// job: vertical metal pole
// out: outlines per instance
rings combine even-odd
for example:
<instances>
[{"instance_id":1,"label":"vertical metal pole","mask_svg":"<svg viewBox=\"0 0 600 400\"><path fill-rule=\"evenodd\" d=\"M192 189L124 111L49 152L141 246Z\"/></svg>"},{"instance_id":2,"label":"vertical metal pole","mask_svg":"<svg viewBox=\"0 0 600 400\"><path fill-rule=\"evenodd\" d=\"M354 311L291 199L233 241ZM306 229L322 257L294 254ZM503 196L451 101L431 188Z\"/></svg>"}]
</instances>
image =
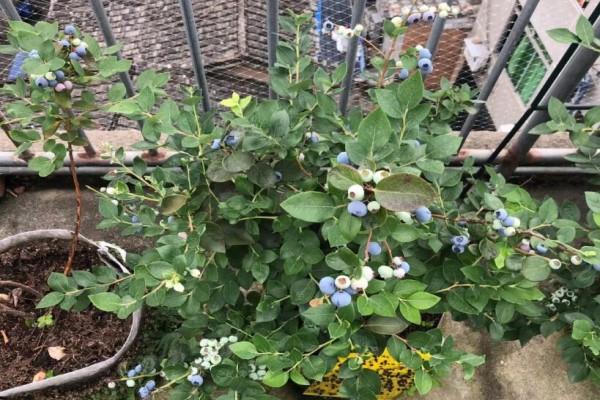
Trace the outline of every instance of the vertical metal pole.
<instances>
[{"instance_id":1,"label":"vertical metal pole","mask_svg":"<svg viewBox=\"0 0 600 400\"><path fill-rule=\"evenodd\" d=\"M569 61L564 68L556 78L552 80L551 85L548 91L544 96L541 102L546 105L552 96L562 101L566 101L589 70L595 63L599 56L597 52L582 47L578 47ZM511 146L508 148L507 153L498 169L506 178L511 175L538 139L539 135L530 135L529 131L536 126L550 119L548 112L545 110L533 112L531 117ZM600 6L599 4L590 19L593 24L595 37L600 35Z\"/></svg>"},{"instance_id":2,"label":"vertical metal pole","mask_svg":"<svg viewBox=\"0 0 600 400\"><path fill-rule=\"evenodd\" d=\"M528 0L514 24L509 35L506 40L492 68L481 89L475 104L476 112L468 115L461 129L461 134L462 140L459 150L463 146L469 134L482 107L483 103L487 101L511 56L514 50L521 38L523 33L528 25L533 13L541 0Z\"/></svg>"},{"instance_id":3,"label":"vertical metal pole","mask_svg":"<svg viewBox=\"0 0 600 400\"><path fill-rule=\"evenodd\" d=\"M0 7L6 15L7 16L9 20L21 20L21 19L12 1L13 0L0 0Z\"/></svg>"},{"instance_id":4,"label":"vertical metal pole","mask_svg":"<svg viewBox=\"0 0 600 400\"><path fill-rule=\"evenodd\" d=\"M116 38L115 38L105 9L101 0L90 0L90 3L101 30L107 46L112 46L117 44ZM132 98L136 93L132 80L128 72L122 72L118 74L121 81L125 87L127 96ZM159 152L155 149L151 149L147 152L152 156L156 156ZM143 131L144 124L142 120L137 121L140 131ZM121 59L121 53L117 51L116 58Z\"/></svg>"},{"instance_id":5,"label":"vertical metal pole","mask_svg":"<svg viewBox=\"0 0 600 400\"><path fill-rule=\"evenodd\" d=\"M353 81L354 70L357 54L359 40L359 36L353 36L350 41L346 59L347 72L343 82L343 89L340 98L339 109L342 114L346 115L351 90ZM366 4L366 0L354 0L350 28L353 28L362 21L363 16Z\"/></svg>"},{"instance_id":6,"label":"vertical metal pole","mask_svg":"<svg viewBox=\"0 0 600 400\"><path fill-rule=\"evenodd\" d=\"M267 18L268 62L269 69L273 68L276 61L276 54L278 42L278 22L279 4L279 0L267 0ZM269 98L276 98L272 88L271 82L269 80Z\"/></svg>"},{"instance_id":7,"label":"vertical metal pole","mask_svg":"<svg viewBox=\"0 0 600 400\"><path fill-rule=\"evenodd\" d=\"M446 18L441 18L438 14L433 23L432 28L425 47L431 52L433 58L434 58L438 48L441 37L445 28ZM453 2L452 0L448 0L447 4L451 6Z\"/></svg>"},{"instance_id":8,"label":"vertical metal pole","mask_svg":"<svg viewBox=\"0 0 600 400\"><path fill-rule=\"evenodd\" d=\"M202 56L198 31L194 17L191 0L180 0L180 4L187 36L188 44L190 48L195 75L199 88L201 89L202 95L203 110L206 112L210 110L210 101L207 82L203 64Z\"/></svg>"}]
</instances>

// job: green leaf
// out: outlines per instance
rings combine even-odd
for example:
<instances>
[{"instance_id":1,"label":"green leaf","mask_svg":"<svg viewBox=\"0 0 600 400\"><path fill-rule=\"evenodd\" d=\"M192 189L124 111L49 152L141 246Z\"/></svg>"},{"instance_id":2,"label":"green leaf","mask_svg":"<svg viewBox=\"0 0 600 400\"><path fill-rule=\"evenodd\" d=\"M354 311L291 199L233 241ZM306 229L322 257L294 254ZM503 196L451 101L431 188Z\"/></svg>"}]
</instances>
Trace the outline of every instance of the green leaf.
<instances>
[{"instance_id":1,"label":"green leaf","mask_svg":"<svg viewBox=\"0 0 600 400\"><path fill-rule=\"evenodd\" d=\"M432 203L435 198L435 191L429 183L420 177L410 174L394 174L380 181L374 190L376 199L381 206L392 211L406 211L410 212L421 206L426 206Z\"/></svg>"},{"instance_id":2,"label":"green leaf","mask_svg":"<svg viewBox=\"0 0 600 400\"><path fill-rule=\"evenodd\" d=\"M39 309L52 307L60 303L65 297L64 293L58 292L50 292L44 296L36 306Z\"/></svg>"},{"instance_id":3,"label":"green leaf","mask_svg":"<svg viewBox=\"0 0 600 400\"><path fill-rule=\"evenodd\" d=\"M500 301L496 304L495 308L496 320L501 324L506 324L511 321L513 317L515 312L515 308L514 304L502 301Z\"/></svg>"},{"instance_id":4,"label":"green leaf","mask_svg":"<svg viewBox=\"0 0 600 400\"><path fill-rule=\"evenodd\" d=\"M229 349L238 357L245 360L255 359L259 354L254 344L250 342L245 341L241 341L229 345Z\"/></svg>"},{"instance_id":5,"label":"green leaf","mask_svg":"<svg viewBox=\"0 0 600 400\"><path fill-rule=\"evenodd\" d=\"M547 260L545 258L537 256L532 256L530 257L526 257L521 271L524 277L529 280L535 282L540 282L545 280L550 276L551 270Z\"/></svg>"},{"instance_id":6,"label":"green leaf","mask_svg":"<svg viewBox=\"0 0 600 400\"><path fill-rule=\"evenodd\" d=\"M396 95L398 99L400 108L403 109L411 109L420 104L424 94L424 86L422 77L420 73L414 73L407 79L398 86Z\"/></svg>"},{"instance_id":7,"label":"green leaf","mask_svg":"<svg viewBox=\"0 0 600 400\"><path fill-rule=\"evenodd\" d=\"M284 386L287 382L289 378L288 372L280 371L276 372L272 371L268 371L264 377L262 381L265 385L272 387L277 388Z\"/></svg>"},{"instance_id":8,"label":"green leaf","mask_svg":"<svg viewBox=\"0 0 600 400\"><path fill-rule=\"evenodd\" d=\"M322 327L326 327L329 323L333 321L335 313L335 307L330 304L323 304L316 307L312 307L307 309L306 311L302 312L302 316L317 325Z\"/></svg>"},{"instance_id":9,"label":"green leaf","mask_svg":"<svg viewBox=\"0 0 600 400\"><path fill-rule=\"evenodd\" d=\"M223 158L223 167L226 171L230 172L235 173L246 171L252 167L255 163L254 159L251 154L243 152L235 152Z\"/></svg>"},{"instance_id":10,"label":"green leaf","mask_svg":"<svg viewBox=\"0 0 600 400\"><path fill-rule=\"evenodd\" d=\"M330 170L328 177L328 185L335 188L346 192L350 186L357 184L361 185L363 184L362 179L360 175L356 169L350 166L339 164Z\"/></svg>"},{"instance_id":11,"label":"green leaf","mask_svg":"<svg viewBox=\"0 0 600 400\"><path fill-rule=\"evenodd\" d=\"M404 224L400 224L393 230L391 234L392 238L400 243L407 243L412 242L416 240L420 237L419 234L419 230L415 227L411 225Z\"/></svg>"},{"instance_id":12,"label":"green leaf","mask_svg":"<svg viewBox=\"0 0 600 400\"><path fill-rule=\"evenodd\" d=\"M538 210L538 214L540 219L542 223L554 222L558 217L558 207L556 203L552 198L547 198L541 205Z\"/></svg>"},{"instance_id":13,"label":"green leaf","mask_svg":"<svg viewBox=\"0 0 600 400\"><path fill-rule=\"evenodd\" d=\"M584 16L580 16L577 22L576 27L576 33L578 37L584 44L589 45L593 44L594 38L594 31L592 25L588 19Z\"/></svg>"},{"instance_id":14,"label":"green leaf","mask_svg":"<svg viewBox=\"0 0 600 400\"><path fill-rule=\"evenodd\" d=\"M370 297L369 298L369 302L373 308L374 314L386 317L396 317L396 309L398 306L398 299L392 295L386 292L383 292Z\"/></svg>"},{"instance_id":15,"label":"green leaf","mask_svg":"<svg viewBox=\"0 0 600 400\"><path fill-rule=\"evenodd\" d=\"M398 334L405 330L410 324L402 318L396 317L390 317L374 316L369 318L365 326L366 328L375 333L383 335L391 335Z\"/></svg>"},{"instance_id":16,"label":"green leaf","mask_svg":"<svg viewBox=\"0 0 600 400\"><path fill-rule=\"evenodd\" d=\"M290 300L292 304L299 305L308 303L312 299L315 294L316 290L315 284L309 279L303 279L295 281L291 286L290 289Z\"/></svg>"},{"instance_id":17,"label":"green leaf","mask_svg":"<svg viewBox=\"0 0 600 400\"><path fill-rule=\"evenodd\" d=\"M403 110L397 97L395 92L390 89L376 89L375 91L376 101L383 111L389 116L393 118L400 119L403 117L405 110Z\"/></svg>"},{"instance_id":18,"label":"green leaf","mask_svg":"<svg viewBox=\"0 0 600 400\"><path fill-rule=\"evenodd\" d=\"M281 203L281 207L293 217L304 221L316 223L325 221L333 217L335 210L335 206L331 198L327 194L319 192L303 192L291 196Z\"/></svg>"},{"instance_id":19,"label":"green leaf","mask_svg":"<svg viewBox=\"0 0 600 400\"><path fill-rule=\"evenodd\" d=\"M420 325L421 323L421 315L419 310L411 306L406 303L401 302L399 308L400 312L405 319L410 322L414 324Z\"/></svg>"},{"instance_id":20,"label":"green leaf","mask_svg":"<svg viewBox=\"0 0 600 400\"><path fill-rule=\"evenodd\" d=\"M357 141L366 151L366 158L374 161L377 150L389 144L389 140L392 130L390 123L388 119L381 109L377 109L369 114L364 120L362 120L358 128L358 134Z\"/></svg>"},{"instance_id":21,"label":"green leaf","mask_svg":"<svg viewBox=\"0 0 600 400\"><path fill-rule=\"evenodd\" d=\"M577 320L573 322L572 338L576 340L582 340L590 333L591 333L593 328L591 323L587 320Z\"/></svg>"},{"instance_id":22,"label":"green leaf","mask_svg":"<svg viewBox=\"0 0 600 400\"><path fill-rule=\"evenodd\" d=\"M165 197L161 203L162 211L163 215L171 215L175 214L178 210L186 204L187 200L187 196L179 194L170 195Z\"/></svg>"},{"instance_id":23,"label":"green leaf","mask_svg":"<svg viewBox=\"0 0 600 400\"><path fill-rule=\"evenodd\" d=\"M425 310L430 308L437 304L441 299L441 298L433 294L425 292L417 292L410 295L406 300L410 305L420 310Z\"/></svg>"},{"instance_id":24,"label":"green leaf","mask_svg":"<svg viewBox=\"0 0 600 400\"><path fill-rule=\"evenodd\" d=\"M422 395L427 394L431 390L433 386L433 382L431 377L428 372L422 369L418 369L415 373L415 377L414 379L415 385L418 391ZM415 75L420 75L419 73Z\"/></svg>"},{"instance_id":25,"label":"green leaf","mask_svg":"<svg viewBox=\"0 0 600 400\"><path fill-rule=\"evenodd\" d=\"M600 193L596 192L585 192L585 197L586 203L590 210L594 212L600 212Z\"/></svg>"},{"instance_id":26,"label":"green leaf","mask_svg":"<svg viewBox=\"0 0 600 400\"><path fill-rule=\"evenodd\" d=\"M328 266L333 269L339 271L344 271L350 273L354 270L362 265L360 258L349 249L344 247L336 251L327 255L325 259Z\"/></svg>"},{"instance_id":27,"label":"green leaf","mask_svg":"<svg viewBox=\"0 0 600 400\"><path fill-rule=\"evenodd\" d=\"M560 43L570 44L573 43L579 43L579 38L572 32L565 28L558 28L547 31L548 35L554 40Z\"/></svg>"},{"instance_id":28,"label":"green leaf","mask_svg":"<svg viewBox=\"0 0 600 400\"><path fill-rule=\"evenodd\" d=\"M114 293L108 292L103 292L105 293L100 293L89 295L89 299L95 307L103 311L109 312L113 312L117 311L121 308L122 304L120 296Z\"/></svg>"}]
</instances>

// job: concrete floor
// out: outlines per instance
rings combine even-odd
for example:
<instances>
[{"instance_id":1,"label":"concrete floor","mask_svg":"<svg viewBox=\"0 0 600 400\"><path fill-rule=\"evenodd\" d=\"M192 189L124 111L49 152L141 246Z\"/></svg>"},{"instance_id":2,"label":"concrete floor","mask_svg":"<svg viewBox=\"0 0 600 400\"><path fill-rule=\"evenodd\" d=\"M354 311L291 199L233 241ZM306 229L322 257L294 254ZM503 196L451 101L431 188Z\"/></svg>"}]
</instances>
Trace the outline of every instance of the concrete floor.
<instances>
[{"instance_id":1,"label":"concrete floor","mask_svg":"<svg viewBox=\"0 0 600 400\"><path fill-rule=\"evenodd\" d=\"M600 400L600 389L588 383L572 384L568 382L564 364L555 348L557 336L545 340L541 337L535 339L523 349L515 342L503 343L492 342L487 335L473 331L461 323L446 321L443 327L447 334L452 335L460 347L473 352L486 355L487 363L477 371L473 381L465 384L460 371L454 371L441 389L437 389L424 398L428 400ZM45 181L43 185L35 179L26 184L26 190L16 198L8 194L4 198L0 198L0 237L5 237L14 233L43 228L72 228L73 220L74 202L70 186L67 180L57 179ZM140 248L144 244L137 238L120 238L117 232L98 231L94 228L100 218L93 193L86 189L84 197L83 234L91 238L114 242L128 248ZM570 186L561 186L561 193L582 193L582 188L575 182ZM22 181L8 180L8 187L13 189L22 185ZM539 195L543 196L547 192L543 183L538 183ZM284 394L280 398L288 398Z\"/></svg>"}]
</instances>

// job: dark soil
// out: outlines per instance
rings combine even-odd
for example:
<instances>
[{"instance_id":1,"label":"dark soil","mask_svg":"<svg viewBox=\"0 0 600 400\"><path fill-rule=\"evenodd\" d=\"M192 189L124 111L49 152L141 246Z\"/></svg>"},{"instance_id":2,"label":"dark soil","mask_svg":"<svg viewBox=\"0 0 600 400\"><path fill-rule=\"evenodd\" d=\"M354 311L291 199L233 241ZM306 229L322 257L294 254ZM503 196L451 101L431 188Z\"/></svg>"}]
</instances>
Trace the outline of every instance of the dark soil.
<instances>
[{"instance_id":1,"label":"dark soil","mask_svg":"<svg viewBox=\"0 0 600 400\"><path fill-rule=\"evenodd\" d=\"M51 312L55 322L53 326L40 329L31 325L49 310L36 310L36 297L24 291L18 296L17 310L33 314L34 318L27 318L10 316L0 312L0 349L0 390L31 382L35 374L41 371L51 372L55 375L75 370L106 359L115 354L124 342L129 332L130 320L120 320L116 316L91 309L79 313L64 311L56 307ZM0 255L0 280L9 280L24 284L44 294L48 291L46 281L51 272L62 272L68 253L68 244L64 241L47 241L12 250ZM79 246L73 265L74 269L84 270L100 263L95 251L89 247ZM47 348L52 346L60 346L65 348L66 356L60 360L51 359ZM0 286L0 294L9 294L14 288ZM9 342L5 344L4 335Z\"/></svg>"}]
</instances>

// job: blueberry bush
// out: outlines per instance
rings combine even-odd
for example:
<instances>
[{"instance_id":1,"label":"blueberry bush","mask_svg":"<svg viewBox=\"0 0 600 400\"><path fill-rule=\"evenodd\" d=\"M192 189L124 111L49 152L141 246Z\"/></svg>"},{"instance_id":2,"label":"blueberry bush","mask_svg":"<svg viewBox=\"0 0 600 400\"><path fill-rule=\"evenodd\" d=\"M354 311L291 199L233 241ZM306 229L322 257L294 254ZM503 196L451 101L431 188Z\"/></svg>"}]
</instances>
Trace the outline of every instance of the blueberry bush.
<instances>
[{"instance_id":1,"label":"blueberry bush","mask_svg":"<svg viewBox=\"0 0 600 400\"><path fill-rule=\"evenodd\" d=\"M20 21L11 21L8 36L9 44L0 46L0 53L15 55L15 62L22 62L19 78L14 85L3 85L0 92L18 99L2 106L4 112L0 116L9 131L10 138L19 145L15 153L22 156L35 142L42 143L45 154L28 159L28 166L42 177L48 176L62 166L66 157L70 160L70 169L76 193L76 220L72 244L64 272L67 276L71 270L81 224L81 195L73 154L75 146L85 146L89 144L80 133L80 129L93 126L92 112L98 109L94 93L86 88L97 83L106 82L117 73L129 70L131 62L127 60L118 60L114 54L118 52L119 46L102 49L91 36L82 34L72 25L67 25L60 34L58 24L41 21L34 26Z\"/></svg>"},{"instance_id":2,"label":"blueberry bush","mask_svg":"<svg viewBox=\"0 0 600 400\"><path fill-rule=\"evenodd\" d=\"M508 182L489 167L487 180L477 180L472 159L459 168L447 167L460 142L449 126L458 115L473 108L471 89L453 87L445 80L438 91L425 90L423 79L435 68L426 48L409 49L396 60L389 51L374 60L369 112L353 108L346 116L339 112L336 101L347 65L328 72L311 62L310 14L291 14L280 21L290 40L279 44L270 83L279 98L261 101L233 93L218 112L199 113L200 95L185 87L175 101L163 91L169 75L146 70L135 81L140 94L127 99L122 84L113 84L107 104L84 107L84 111L100 108L145 123L138 149L158 149L169 156L163 165L150 168L141 157L127 164L124 149L114 149L105 155L116 167L107 177L107 186L98 191L102 229L121 229L123 235L140 235L155 243L148 251L127 256L134 273L122 276L109 268L73 272L71 278L55 273L49 280L50 291L39 305L77 311L91 305L124 318L143 306L161 309L175 317L155 355L129 367L110 387L122 382L143 399L164 391L173 399L276 399L268 390L292 383L303 386L320 380L335 368L342 398L376 399L394 378L362 366L385 352L410 369L408 393L427 393L458 364L468 380L485 358L461 351L437 326L443 313L489 332L493 339L527 341L535 335L570 329L573 337L563 340L573 380L598 375L598 319L597 276L600 254L595 216L600 214L600 194L588 192L589 228L579 223L581 213L573 203L557 204L553 199L535 200L523 187ZM447 17L452 10L442 3L437 10L418 10L385 22L385 31L394 41L406 30L406 24L430 19L426 13ZM34 75L7 86L5 91L30 91L37 97L51 96L50 89L36 87ZM345 39L361 34L362 27L331 27L345 51ZM81 60L68 59L81 86L93 72L76 72ZM90 54L112 54L84 35ZM109 73L124 70L126 65L110 57ZM474 185L466 196L461 196L466 181ZM13 40L11 48L32 50ZM50 40L56 50L56 31ZM32 30L21 25L12 29Z\"/></svg>"}]
</instances>

